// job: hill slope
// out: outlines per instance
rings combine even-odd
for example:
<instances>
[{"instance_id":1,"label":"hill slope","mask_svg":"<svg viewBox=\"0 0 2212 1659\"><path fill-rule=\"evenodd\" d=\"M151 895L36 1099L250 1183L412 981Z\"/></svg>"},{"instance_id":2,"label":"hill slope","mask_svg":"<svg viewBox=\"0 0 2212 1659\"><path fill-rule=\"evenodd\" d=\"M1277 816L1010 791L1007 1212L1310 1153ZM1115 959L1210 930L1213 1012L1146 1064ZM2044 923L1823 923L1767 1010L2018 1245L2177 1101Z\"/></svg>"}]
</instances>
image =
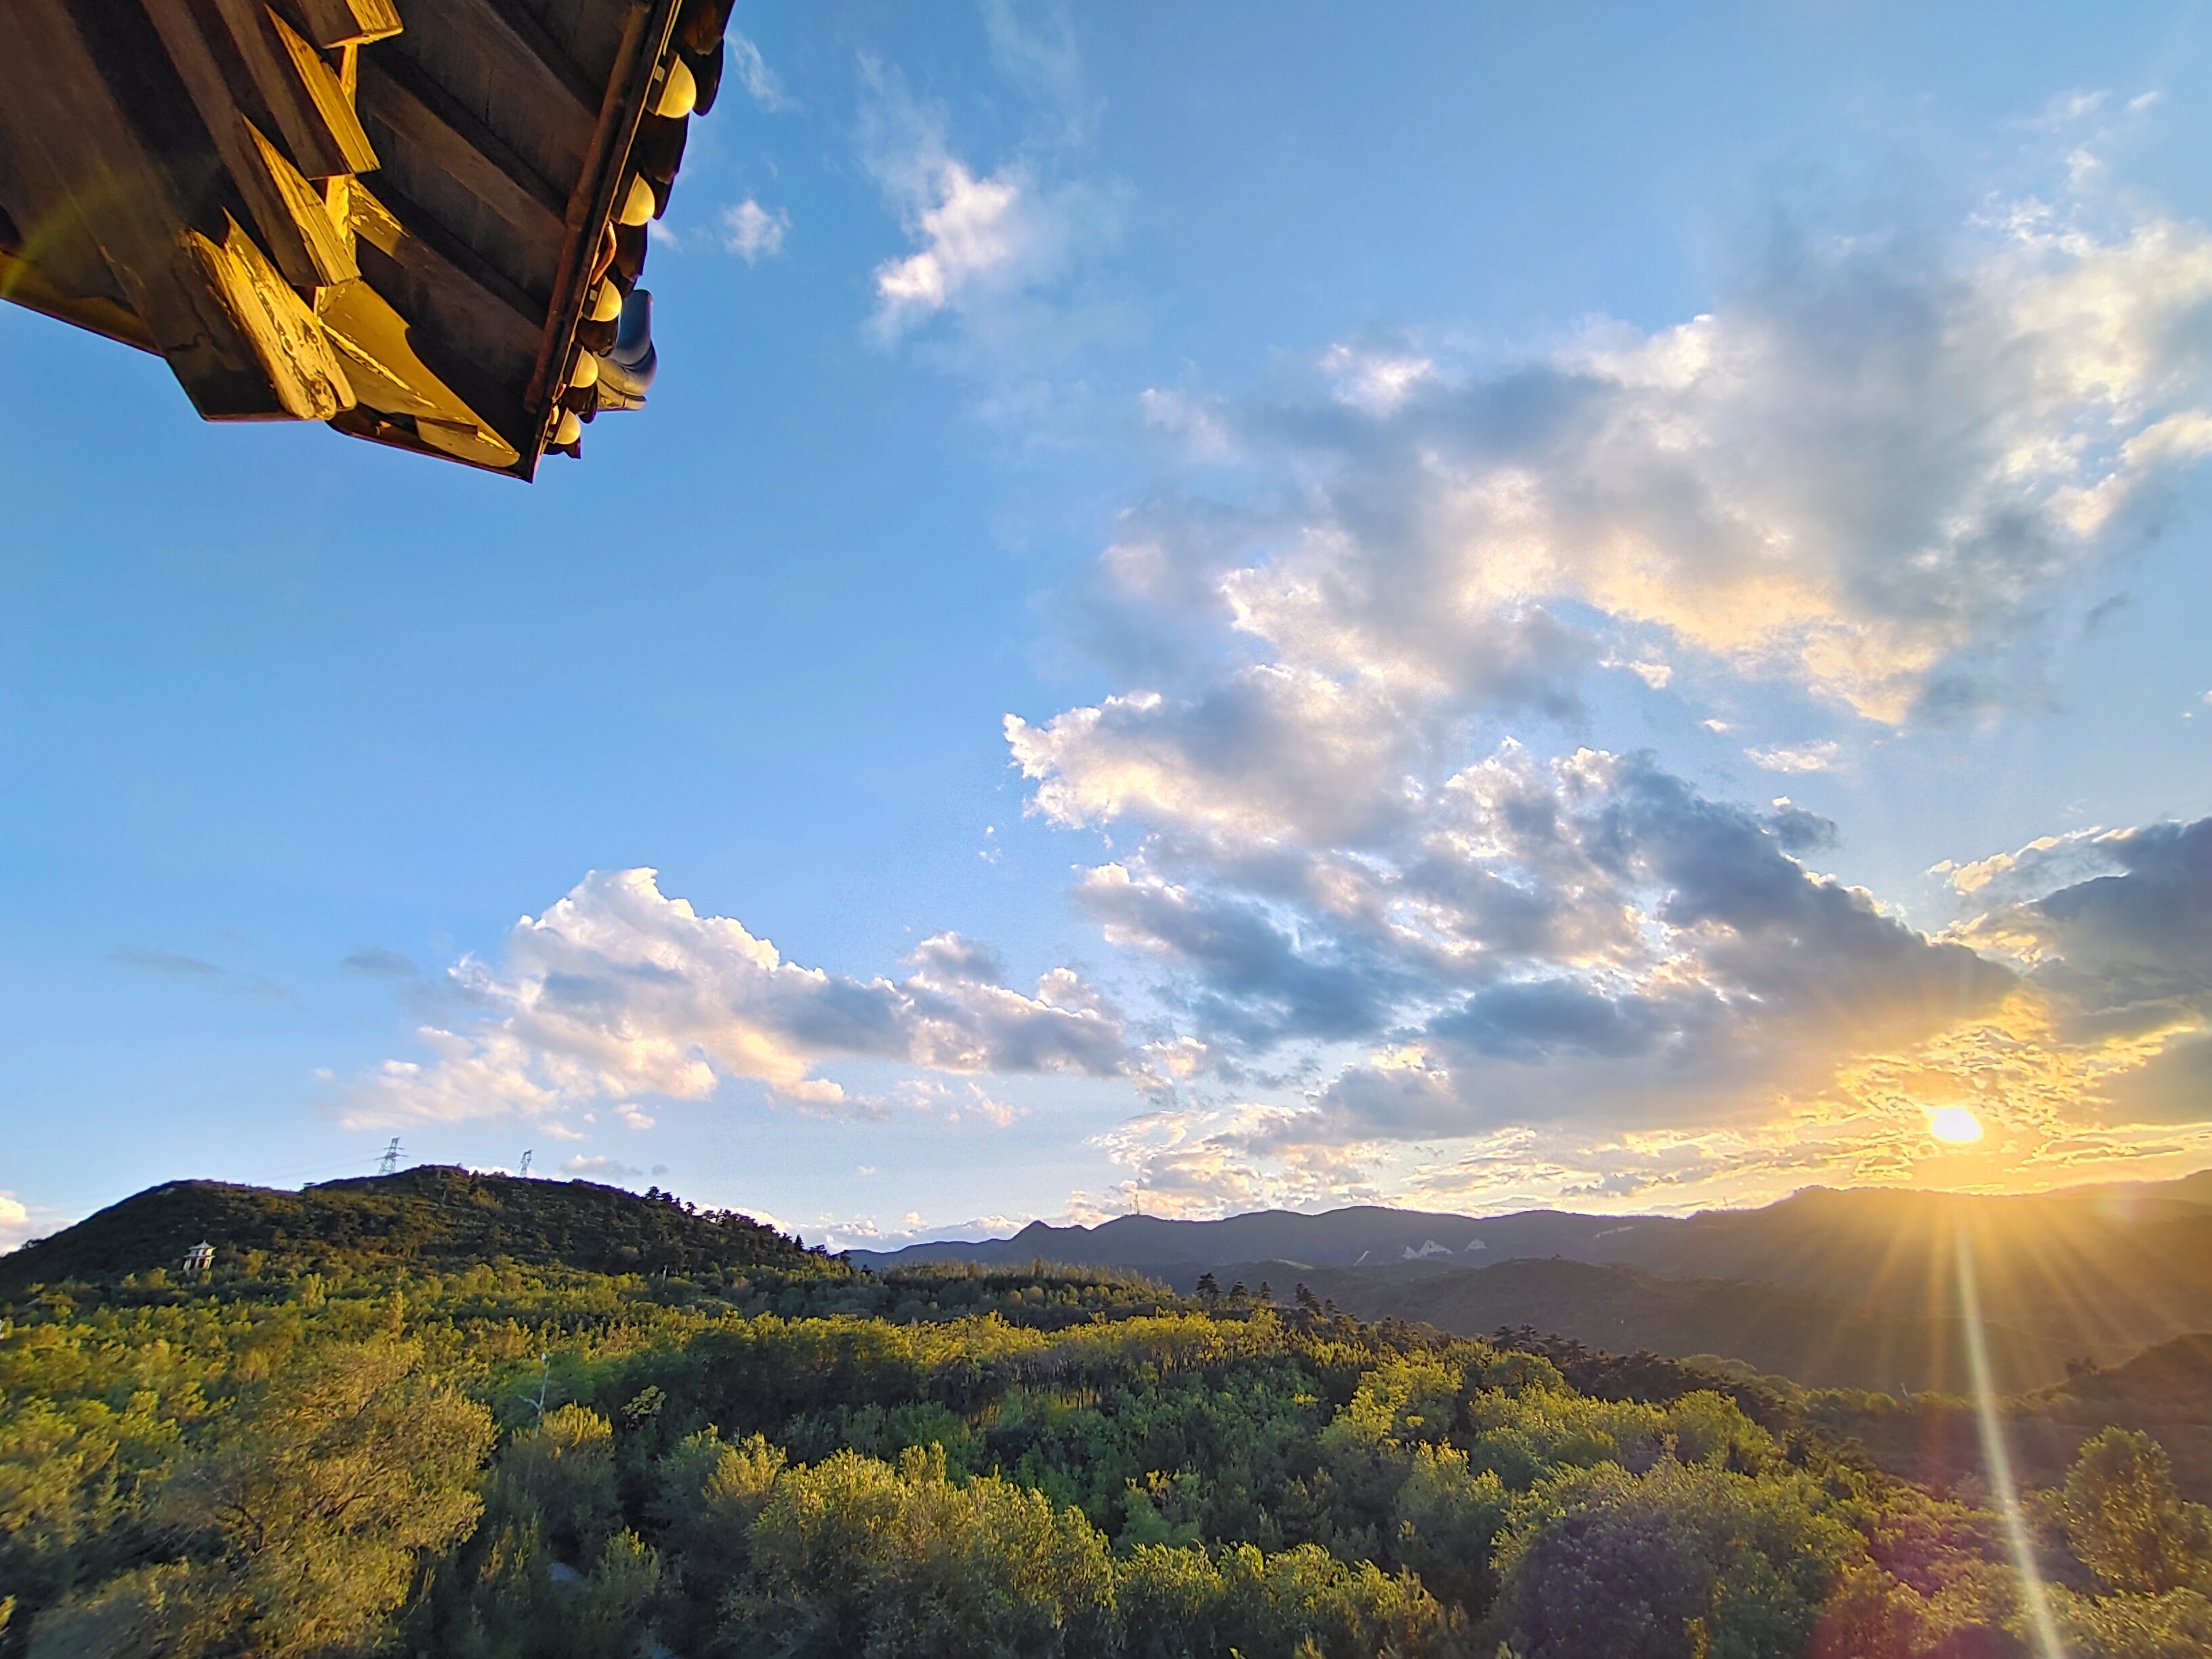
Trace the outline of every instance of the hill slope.
<instances>
[{"instance_id":1,"label":"hill slope","mask_svg":"<svg viewBox=\"0 0 2212 1659\"><path fill-rule=\"evenodd\" d=\"M161 1267L174 1273L189 1247L204 1240L216 1246L218 1270L248 1251L262 1251L270 1266L305 1272L339 1265L460 1267L501 1259L609 1273L825 1267L824 1258L759 1223L733 1212L696 1212L675 1200L582 1182L525 1180L424 1165L388 1176L343 1180L287 1191L201 1181L174 1182L134 1195L58 1233L0 1258L0 1296L70 1279L104 1279Z\"/></svg>"},{"instance_id":2,"label":"hill slope","mask_svg":"<svg viewBox=\"0 0 2212 1659\"><path fill-rule=\"evenodd\" d=\"M1760 1210L1701 1212L1675 1228L1644 1237L1633 1265L1660 1273L1755 1279L1911 1322L1942 1322L1958 1315L1960 1246L1972 1256L1985 1318L2068 1346L2072 1352L2108 1358L2190 1331L2212 1329L2212 1209L2170 1198L2122 1208L2066 1193L2015 1197L1980 1197L1902 1192L1808 1190Z\"/></svg>"},{"instance_id":3,"label":"hill slope","mask_svg":"<svg viewBox=\"0 0 2212 1659\"><path fill-rule=\"evenodd\" d=\"M1480 1268L1316 1269L1292 1271L1286 1263L1248 1263L1224 1270L1255 1286L1268 1280L1282 1301L1297 1282L1361 1320L1401 1319L1467 1337L1526 1327L1617 1354L1644 1351L1676 1357L1710 1354L1814 1387L1960 1391L1967 1388L1963 1323L1954 1317L1923 1321L1871 1311L1814 1292L1751 1280L1654 1273L1616 1265L1559 1259L1516 1259ZM1987 1329L1992 1367L2000 1387L2010 1390L2044 1386L2066 1376L2066 1361L2081 1351L2064 1340L1993 1323Z\"/></svg>"}]
</instances>

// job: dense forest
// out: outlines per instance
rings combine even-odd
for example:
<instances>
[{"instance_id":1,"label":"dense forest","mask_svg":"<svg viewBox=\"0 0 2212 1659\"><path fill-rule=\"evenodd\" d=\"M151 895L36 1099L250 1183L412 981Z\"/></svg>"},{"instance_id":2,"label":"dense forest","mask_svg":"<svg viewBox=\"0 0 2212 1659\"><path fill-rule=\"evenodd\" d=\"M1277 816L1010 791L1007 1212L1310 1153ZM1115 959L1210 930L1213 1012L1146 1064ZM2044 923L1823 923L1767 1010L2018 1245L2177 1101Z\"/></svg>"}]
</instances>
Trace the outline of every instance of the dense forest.
<instances>
[{"instance_id":1,"label":"dense forest","mask_svg":"<svg viewBox=\"0 0 2212 1659\"><path fill-rule=\"evenodd\" d=\"M1126 1269L928 1264L877 1273L666 1196L422 1171L254 1201L234 1188L159 1188L0 1267L0 1655L158 1659L390 1654L510 1659L736 1656L1406 1656L1997 1659L2037 1654L2040 1615L2071 1655L2170 1659L2212 1652L2212 1513L2183 1494L2154 1431L2094 1424L2097 1390L2118 1401L2203 1369L2199 1346L2080 1380L2069 1462L2026 1494L2022 1522L2040 1570L2041 1607L1976 1476L1916 1485L1880 1467L1857 1433L1905 1406L1643 1355L1615 1358L1526 1332L1481 1341L1343 1316L1301 1286L1206 1283L1186 1297ZM204 1275L179 1267L212 1204L229 1227Z\"/></svg>"}]
</instances>

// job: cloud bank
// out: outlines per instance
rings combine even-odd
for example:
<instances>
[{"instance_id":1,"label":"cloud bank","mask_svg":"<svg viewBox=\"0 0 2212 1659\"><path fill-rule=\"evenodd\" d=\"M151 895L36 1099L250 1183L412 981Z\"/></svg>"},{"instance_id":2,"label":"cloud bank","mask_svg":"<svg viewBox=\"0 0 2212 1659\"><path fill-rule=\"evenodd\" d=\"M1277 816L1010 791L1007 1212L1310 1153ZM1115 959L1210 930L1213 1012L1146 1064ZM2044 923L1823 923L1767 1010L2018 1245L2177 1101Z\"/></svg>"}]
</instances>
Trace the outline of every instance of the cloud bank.
<instances>
[{"instance_id":1,"label":"cloud bank","mask_svg":"<svg viewBox=\"0 0 2212 1659\"><path fill-rule=\"evenodd\" d=\"M1598 324L1517 363L1474 367L1413 337L1333 343L1288 393L1237 399L1154 389L1141 412L1173 447L1178 483L1133 506L1067 611L1111 692L1004 726L1033 813L1066 831L1111 837L1071 893L1140 988L1124 1012L1065 969L1022 993L989 949L945 933L917 947L896 981L802 968L728 918L698 915L644 869L596 875L449 981L466 1018L422 1030L428 1060L391 1062L345 1092L348 1122L566 1112L605 1103L646 1125L638 1097L700 1100L736 1079L810 1109L881 1112L823 1073L841 1060L908 1066L898 1104L1001 1123L1014 1115L975 1078L1056 1070L1130 1083L1147 1108L1094 1143L1127 1182L1074 1200L1077 1215L1108 1214L1139 1193L1154 1214L1392 1197L1463 1206L1759 1197L1813 1180L2043 1183L2134 1153L2212 1151L2212 831L2204 823L2055 836L1944 872L1973 915L1932 933L1826 870L1839 826L1788 800L1735 801L1592 727L1614 691L1691 706L1717 685L1735 699L1699 724L1736 733L1744 701L1821 712L1843 738L1758 726L1741 759L1802 788L1832 788L1879 739L2033 700L2032 647L2083 578L2157 529L2169 485L2212 449L2212 236L2160 218L2099 230L2030 204L1938 240L1779 233L1707 313L1656 331ZM874 270L875 325L887 342L940 326L983 355L1036 337L1052 290L1111 228L1110 197L1059 177L1046 143L986 168L955 153L942 118L877 72L862 151L908 241ZM1085 131L1079 64L1060 14L1035 27L999 6L990 24L1003 72L1067 118L1063 147ZM1932 1114L1965 1107L1990 1131L1970 1149L1931 1141Z\"/></svg>"},{"instance_id":2,"label":"cloud bank","mask_svg":"<svg viewBox=\"0 0 2212 1659\"><path fill-rule=\"evenodd\" d=\"M1627 669L1650 694L1690 699L1701 685L1820 703L1881 732L1996 708L2022 694L2016 659L2073 581L2154 530L2167 483L2212 448L2212 237L2160 219L2100 234L2030 204L1935 244L1900 235L1778 236L1709 314L1651 332L1601 325L1518 365L1474 370L1411 340L1343 343L1318 356L1310 393L1237 400L1154 392L1145 413L1178 447L1183 482L1132 507L1071 612L1116 691L1006 732L1036 813L1062 828L1110 832L1116 852L1075 890L1109 939L1154 969L1164 1036L1194 1056L1177 1104L1099 1144L1164 1209L1363 1193L1425 1146L1430 1191L1474 1191L1507 1170L1585 1199L1745 1175L1893 1178L1924 1135L1938 1073L1980 1078L1991 1117L2045 1135L2038 1158L2090 1157L2100 1124L2207 1120L2203 951L2179 938L2192 830L2145 828L2098 845L2116 873L2066 887L2051 867L2031 898L1933 937L1819 869L1838 827L1782 800L1765 809L1712 798L1649 755L1589 744L1593 675ZM1808 737L1744 750L1765 770L1814 775L1848 766L1846 744ZM2032 1156L1996 1133L1978 1157Z\"/></svg>"},{"instance_id":3,"label":"cloud bank","mask_svg":"<svg viewBox=\"0 0 2212 1659\"><path fill-rule=\"evenodd\" d=\"M652 869L592 873L541 916L518 921L496 965L466 957L449 975L452 988L476 1017L455 1030L427 1025L417 1033L429 1061L392 1060L344 1091L340 1114L349 1127L378 1127L425 1118L447 1121L508 1113L542 1117L640 1095L705 1100L726 1079L757 1080L779 1099L823 1111L863 1108L817 1068L846 1058L888 1060L951 1073L1066 1072L1114 1078L1129 1071L1120 1013L1069 969L1047 974L1032 996L1006 987L1003 967L988 948L947 933L926 940L909 956L905 980L859 979L796 965L732 918L699 915L687 901L662 895Z\"/></svg>"},{"instance_id":4,"label":"cloud bank","mask_svg":"<svg viewBox=\"0 0 2212 1659\"><path fill-rule=\"evenodd\" d=\"M1405 345L1337 345L1320 360L1321 397L1227 404L1157 395L1154 419L1275 487L1226 499L1161 497L1130 513L1094 597L1124 616L1204 624L1285 671L1366 682L1405 699L1478 699L1533 615L1594 610L1617 632L1747 675L1777 677L1882 725L1970 708L1994 695L1986 659L2034 623L2051 584L2100 557L2164 475L2212 450L2212 240L2197 228L2155 219L2102 239L2029 207L1944 249L1882 234L1814 240L1781 234L1713 313L1653 333L1598 325L1553 353L1504 370L1454 373Z\"/></svg>"}]
</instances>

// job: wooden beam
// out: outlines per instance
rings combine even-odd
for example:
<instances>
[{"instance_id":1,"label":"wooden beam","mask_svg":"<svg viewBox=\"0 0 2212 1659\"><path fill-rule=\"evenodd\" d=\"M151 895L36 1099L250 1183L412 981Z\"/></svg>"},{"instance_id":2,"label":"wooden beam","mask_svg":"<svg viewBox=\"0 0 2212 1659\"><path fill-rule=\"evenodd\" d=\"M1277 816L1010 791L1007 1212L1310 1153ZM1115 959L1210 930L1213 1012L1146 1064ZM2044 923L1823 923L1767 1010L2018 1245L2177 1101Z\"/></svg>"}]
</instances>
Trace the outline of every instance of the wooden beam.
<instances>
[{"instance_id":1,"label":"wooden beam","mask_svg":"<svg viewBox=\"0 0 2212 1659\"><path fill-rule=\"evenodd\" d=\"M209 287L254 352L285 416L295 419L326 421L357 402L349 380L322 325L234 220L220 245L191 228L184 233L184 251L204 274Z\"/></svg>"},{"instance_id":2,"label":"wooden beam","mask_svg":"<svg viewBox=\"0 0 2212 1659\"><path fill-rule=\"evenodd\" d=\"M364 280L412 325L411 345L494 430L522 452L531 437L516 392L527 374L543 325L543 316L518 310L512 290L486 272L465 269L439 246L406 227L420 222L415 210L403 200L389 210L357 179L348 186Z\"/></svg>"},{"instance_id":3,"label":"wooden beam","mask_svg":"<svg viewBox=\"0 0 2212 1659\"><path fill-rule=\"evenodd\" d=\"M318 198L314 188L243 111L225 70L219 44L211 41L191 0L141 0L251 216L259 242L289 283L306 289L357 276L348 245ZM218 19L207 19L218 32L224 27Z\"/></svg>"},{"instance_id":4,"label":"wooden beam","mask_svg":"<svg viewBox=\"0 0 2212 1659\"><path fill-rule=\"evenodd\" d=\"M128 307L98 246L74 211L43 209L39 194L21 176L10 146L0 142L0 214L16 222L0 223L0 247L15 261L0 274L0 299L8 299L151 350L156 350L143 324ZM93 308L81 315L74 307L80 302Z\"/></svg>"},{"instance_id":5,"label":"wooden beam","mask_svg":"<svg viewBox=\"0 0 2212 1659\"><path fill-rule=\"evenodd\" d=\"M306 178L320 180L343 173L372 171L379 165L375 153L345 96L337 74L312 46L259 0L207 0L217 15L248 80L253 102L265 107L294 164Z\"/></svg>"},{"instance_id":6,"label":"wooden beam","mask_svg":"<svg viewBox=\"0 0 2212 1659\"><path fill-rule=\"evenodd\" d=\"M471 247L447 232L433 216L385 182L380 180L379 207L401 227L404 240L434 252L445 268L463 277L488 298L497 301L534 337L544 325L547 308L488 263ZM356 180L352 188L365 196L366 189Z\"/></svg>"},{"instance_id":7,"label":"wooden beam","mask_svg":"<svg viewBox=\"0 0 2212 1659\"><path fill-rule=\"evenodd\" d=\"M556 249L562 234L563 202L560 194L454 99L403 58L372 56L363 60L360 78L361 110L368 118L385 125L417 159L449 174L515 228L525 242L540 241Z\"/></svg>"},{"instance_id":8,"label":"wooden beam","mask_svg":"<svg viewBox=\"0 0 2212 1659\"><path fill-rule=\"evenodd\" d=\"M359 277L349 237L332 218L325 199L258 130L241 115L234 118L246 137L249 152L238 175L262 223L282 222L303 252L305 276L286 269L286 276L298 286L313 288L345 283Z\"/></svg>"},{"instance_id":9,"label":"wooden beam","mask_svg":"<svg viewBox=\"0 0 2212 1659\"><path fill-rule=\"evenodd\" d=\"M388 416L404 416L416 422L418 437L439 452L492 470L503 470L515 464L520 453L419 356L409 322L365 281L354 281L318 294L317 314L345 360L362 407Z\"/></svg>"},{"instance_id":10,"label":"wooden beam","mask_svg":"<svg viewBox=\"0 0 2212 1659\"><path fill-rule=\"evenodd\" d=\"M330 66L315 47L287 24L273 9L264 8L264 13L290 61L325 139L336 149L342 166L316 174L326 178L338 172L357 173L376 170L380 161L355 112L350 82L358 43L343 46L345 78Z\"/></svg>"},{"instance_id":11,"label":"wooden beam","mask_svg":"<svg viewBox=\"0 0 2212 1659\"><path fill-rule=\"evenodd\" d=\"M594 78L585 71L568 51L550 33L531 8L514 0L447 0L458 10L479 10L518 46L541 63L568 88L579 106L586 112L597 103L599 88Z\"/></svg>"},{"instance_id":12,"label":"wooden beam","mask_svg":"<svg viewBox=\"0 0 2212 1659\"><path fill-rule=\"evenodd\" d=\"M404 58L421 81L433 83L565 198L583 168L601 89L597 83L580 81L574 65L542 39L543 32L481 0L438 0L438 3L410 7L408 33L372 52L387 70L393 58Z\"/></svg>"},{"instance_id":13,"label":"wooden beam","mask_svg":"<svg viewBox=\"0 0 2212 1659\"><path fill-rule=\"evenodd\" d=\"M51 282L27 260L0 248L0 299L157 356L160 349L143 322L118 301L102 296L80 294Z\"/></svg>"},{"instance_id":14,"label":"wooden beam","mask_svg":"<svg viewBox=\"0 0 2212 1659\"><path fill-rule=\"evenodd\" d=\"M392 0L292 0L306 33L313 44L326 50L374 42L402 33L404 22Z\"/></svg>"}]
</instances>

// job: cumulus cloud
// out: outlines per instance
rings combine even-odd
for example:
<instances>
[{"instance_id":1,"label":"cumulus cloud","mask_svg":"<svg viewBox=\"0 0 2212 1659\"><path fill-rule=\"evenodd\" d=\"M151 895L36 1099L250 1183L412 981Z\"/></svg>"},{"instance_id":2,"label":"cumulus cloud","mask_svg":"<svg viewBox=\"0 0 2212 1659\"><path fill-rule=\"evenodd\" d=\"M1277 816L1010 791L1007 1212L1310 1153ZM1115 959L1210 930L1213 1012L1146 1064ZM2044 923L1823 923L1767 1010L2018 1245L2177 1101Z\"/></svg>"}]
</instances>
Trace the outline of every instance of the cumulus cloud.
<instances>
[{"instance_id":1,"label":"cumulus cloud","mask_svg":"<svg viewBox=\"0 0 2212 1659\"><path fill-rule=\"evenodd\" d=\"M2076 1048L2075 1023L2123 1016L2066 975L2120 982L2118 899L2061 893L2060 866L2030 851L1941 869L1995 909L1981 926L1932 937L1808 861L1837 842L1837 826L1781 799L1766 810L1713 798L1653 758L1591 744L1593 667L1625 668L1672 701L1731 680L1739 702L1766 680L1882 726L1953 716L2006 695L2006 654L2035 635L2068 583L2149 531L2165 483L2212 449L2212 236L2161 219L2101 232L2031 204L1936 241L1897 234L1778 235L1706 314L1655 332L1601 325L1505 369L1469 368L1410 339L1351 340L1319 353L1310 392L1243 399L1157 388L1141 404L1147 423L1182 442L1180 482L1130 507L1069 614L1109 674L1109 695L1005 728L1039 817L1113 838L1074 893L1110 942L1150 968L1159 1014L1146 1045L1168 1103L1107 1147L1151 1202L1200 1208L1407 1182L1409 1148L1528 1134L1553 1196L1837 1173L1889 1179L1931 1151L1924 1103L1948 1065L1996 1090L1991 1119L2094 1162L2104 1120L2078 1107L2142 1060ZM1848 745L1822 738L1746 747L1751 763L1787 776L1837 770ZM2149 972L2165 948L2135 937L2129 1018L2196 1020ZM2137 838L2057 855L2140 861L2113 872L2147 884L2164 842ZM2002 1160L2014 1142L1995 1131L1972 1156ZM2175 1068L2212 1065L2177 1036Z\"/></svg>"},{"instance_id":2,"label":"cumulus cloud","mask_svg":"<svg viewBox=\"0 0 2212 1659\"><path fill-rule=\"evenodd\" d=\"M1154 828L1137 850L1087 872L1075 892L1112 942L1158 964L1166 996L1217 1073L1288 1045L1385 1043L1389 1060L1351 1063L1279 1131L1304 1145L1467 1135L1519 1117L1717 1121L1764 1109L1778 1091L1816 1085L1852 1054L1920 1040L2002 1000L2016 975L1957 942L1932 939L1886 915L1872 897L1808 869L1802 857L1833 842L1835 825L1781 799L1766 812L1708 799L1649 757L1583 749L1547 761L1512 742L1430 787L1391 775L1386 791L1352 764L1311 763L1312 799L1285 794L1296 745L1233 746L1239 765L1203 781L1132 768L1123 754L1080 744L1036 747L1027 727L1015 732L1017 754L1040 780L1039 807L1070 823L1130 813Z\"/></svg>"},{"instance_id":3,"label":"cumulus cloud","mask_svg":"<svg viewBox=\"0 0 2212 1659\"><path fill-rule=\"evenodd\" d=\"M1098 992L1066 969L1046 974L1032 996L1000 983L998 960L985 948L947 933L917 946L904 980L858 979L793 964L732 918L698 915L687 901L662 895L653 870L592 873L541 916L519 921L497 964L467 957L450 972L452 991L477 1017L457 1030L427 1027L417 1033L428 1060L391 1060L345 1091L341 1114L353 1126L518 1113L535 1117L646 1095L702 1100L726 1079L755 1079L781 1099L827 1111L861 1107L816 1068L836 1059L875 1059L955 1073L1066 1071L1107 1078L1131 1073L1120 1014Z\"/></svg>"},{"instance_id":4,"label":"cumulus cloud","mask_svg":"<svg viewBox=\"0 0 2212 1659\"><path fill-rule=\"evenodd\" d=\"M742 202L723 209L720 216L725 247L744 258L748 264L756 264L763 258L780 255L791 222L783 210L768 210L750 196Z\"/></svg>"},{"instance_id":5,"label":"cumulus cloud","mask_svg":"<svg viewBox=\"0 0 2212 1659\"><path fill-rule=\"evenodd\" d=\"M0 1191L0 1254L18 1248L33 1237L31 1213L27 1206L12 1193Z\"/></svg>"},{"instance_id":6,"label":"cumulus cloud","mask_svg":"<svg viewBox=\"0 0 2212 1659\"><path fill-rule=\"evenodd\" d=\"M953 1085L933 1078L903 1079L892 1092L897 1105L953 1124L970 1120L1001 1127L1011 1124L1026 1115L1023 1108L994 1097L981 1085L970 1081Z\"/></svg>"},{"instance_id":7,"label":"cumulus cloud","mask_svg":"<svg viewBox=\"0 0 2212 1659\"><path fill-rule=\"evenodd\" d=\"M1408 349L1370 349L1340 343L1332 346L1322 357L1322 368L1331 379L1333 394L1338 401L1374 416L1388 416L1426 384L1437 379L1433 360Z\"/></svg>"},{"instance_id":8,"label":"cumulus cloud","mask_svg":"<svg viewBox=\"0 0 2212 1659\"><path fill-rule=\"evenodd\" d=\"M885 261L875 271L878 329L890 337L951 306L968 311L993 298L1018 291L1055 273L1066 253L1070 228L1054 204L1045 200L1026 167L1014 162L980 178L962 161L946 155L916 156L910 165L912 178L898 186L902 222L919 248L906 258Z\"/></svg>"},{"instance_id":9,"label":"cumulus cloud","mask_svg":"<svg viewBox=\"0 0 2212 1659\"><path fill-rule=\"evenodd\" d=\"M1961 927L1959 936L2017 963L2048 1000L2051 1042L2075 1054L2098 1073L2097 1089L2125 1114L2147 1121L2186 1121L2212 1117L2212 818L2039 840L2018 853L1966 867L1978 878L1965 890L2003 900Z\"/></svg>"},{"instance_id":10,"label":"cumulus cloud","mask_svg":"<svg viewBox=\"0 0 2212 1659\"><path fill-rule=\"evenodd\" d=\"M861 137L862 158L911 245L911 252L882 261L874 270L876 332L886 343L921 329L933 319L947 319L970 364L998 376L1028 372L1065 354L1085 330L1073 320L1067 289L1088 260L1117 236L1124 189L1118 183L1073 171L1071 145L1080 142L1085 123L1053 121L1010 158L988 167L970 162L951 143L944 110L913 99L896 74L870 64ZM1006 24L1003 16L992 27L1000 68L1044 85L1062 72L1053 66L1073 50L1071 40L1054 43Z\"/></svg>"},{"instance_id":11,"label":"cumulus cloud","mask_svg":"<svg viewBox=\"0 0 2212 1659\"><path fill-rule=\"evenodd\" d=\"M1258 655L1313 672L1455 690L1486 668L1498 618L1570 605L1595 608L1626 635L1651 635L1735 672L1778 676L1881 723L1972 708L1992 695L1987 661L2036 623L2051 587L2126 538L2132 509L2162 477L2212 451L2212 417L2204 408L2212 347L2212 239L2196 228L2154 219L2103 237L2031 207L1936 246L1898 235L1780 235L1709 313L1652 333L1604 325L1505 372L1463 372L1404 349L1341 345L1323 355L1324 398L1205 404L1211 441L1280 478L1279 498L1160 499L1131 513L1099 596L1139 611L1199 610Z\"/></svg>"}]
</instances>

